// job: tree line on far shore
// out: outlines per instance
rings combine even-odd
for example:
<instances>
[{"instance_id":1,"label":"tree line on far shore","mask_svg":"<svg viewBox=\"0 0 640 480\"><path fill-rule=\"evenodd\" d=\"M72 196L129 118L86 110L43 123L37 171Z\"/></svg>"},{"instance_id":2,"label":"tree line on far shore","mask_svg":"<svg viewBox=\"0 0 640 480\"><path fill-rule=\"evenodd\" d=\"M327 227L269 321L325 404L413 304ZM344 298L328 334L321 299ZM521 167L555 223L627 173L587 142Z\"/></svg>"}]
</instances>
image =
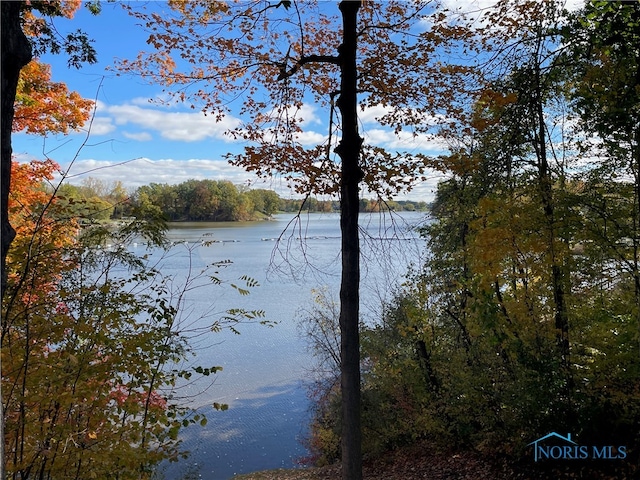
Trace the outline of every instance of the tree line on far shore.
<instances>
[{"instance_id":1,"label":"tree line on far shore","mask_svg":"<svg viewBox=\"0 0 640 480\"><path fill-rule=\"evenodd\" d=\"M58 192L59 199L67 203L79 218L90 223L130 217L136 217L141 219L161 217L170 222L191 221L249 221L267 218L278 212L339 212L339 200L319 200L313 197L292 199L281 198L275 191L264 189L251 189L244 186L238 186L227 180L193 179L174 185L153 183L140 187L129 193L120 181L108 182L88 177L81 185L63 184ZM359 209L363 212L374 212L383 210L404 211L426 211L429 205L424 201L412 201L376 200L361 198Z\"/></svg>"}]
</instances>

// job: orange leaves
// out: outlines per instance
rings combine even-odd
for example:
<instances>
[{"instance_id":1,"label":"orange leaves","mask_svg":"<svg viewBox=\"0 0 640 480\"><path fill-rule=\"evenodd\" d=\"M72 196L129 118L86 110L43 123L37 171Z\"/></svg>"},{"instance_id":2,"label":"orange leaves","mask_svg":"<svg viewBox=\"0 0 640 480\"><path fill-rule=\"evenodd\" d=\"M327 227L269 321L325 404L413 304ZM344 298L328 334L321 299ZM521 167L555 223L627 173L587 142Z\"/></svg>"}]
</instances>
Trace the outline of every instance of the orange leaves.
<instances>
[{"instance_id":1,"label":"orange leaves","mask_svg":"<svg viewBox=\"0 0 640 480\"><path fill-rule=\"evenodd\" d=\"M48 28L44 17L53 17L60 16L71 19L82 4L82 0L44 0L46 1L28 2L24 2L27 7L23 14L23 30L27 36L36 37L40 36L43 32L47 32ZM43 17L37 17L33 12L34 10L41 13Z\"/></svg>"},{"instance_id":2,"label":"orange leaves","mask_svg":"<svg viewBox=\"0 0 640 480\"><path fill-rule=\"evenodd\" d=\"M76 12L82 5L82 0L59 0L55 3L60 3L60 11L61 15L67 18L72 19Z\"/></svg>"},{"instance_id":3,"label":"orange leaves","mask_svg":"<svg viewBox=\"0 0 640 480\"><path fill-rule=\"evenodd\" d=\"M326 150L324 146L307 149L299 145L263 142L259 145L254 147L246 147L244 153L230 158L231 163L263 177L281 175L289 182L289 186L299 193L324 194L337 193L339 186L339 165L326 160Z\"/></svg>"},{"instance_id":4,"label":"orange leaves","mask_svg":"<svg viewBox=\"0 0 640 480\"><path fill-rule=\"evenodd\" d=\"M66 218L57 218L56 202L51 189L47 188L48 183L59 169L55 162L49 160L42 162L36 161L26 164L12 162L11 190L9 198L9 218L16 231L16 237L9 252L7 264L12 275L19 277L27 274L31 269L26 267L32 262L40 263L48 271L59 271L66 263L62 261L60 248L71 245L75 240L77 225L74 219ZM54 276L45 274L42 269L34 279L41 287L53 280Z\"/></svg>"},{"instance_id":5,"label":"orange leaves","mask_svg":"<svg viewBox=\"0 0 640 480\"><path fill-rule=\"evenodd\" d=\"M327 135L340 135L338 126L327 118L339 89L339 48L342 41L342 30L337 4L326 2L297 2L292 9L279 8L277 2L222 2L171 0L171 11L144 10L133 4L129 8L149 32L148 42L152 50L117 65L121 71L138 74L149 81L165 86L174 100L211 113L218 119L232 111L242 118L243 126L229 134L250 144L246 153L235 158L234 162L260 174L280 173L299 180L308 175L307 181L315 188L327 182L314 169L327 169L327 150L336 146L324 144ZM477 52L477 29L464 22L450 24L448 16L437 10L433 2L423 0L414 2L366 2L358 16L358 89L360 105L364 107L386 106L386 111L378 120L386 130L432 134L468 115L472 96L479 88L479 75L474 58L462 54ZM418 155L376 154L366 160L364 180L374 190L398 193L411 187L421 176L427 163ZM325 125L306 133L311 122L305 124L299 117L273 114L279 107L305 104L321 105L326 110L320 119ZM318 148L306 150L299 146L301 135L318 139ZM328 169L332 172L340 166L335 163Z\"/></svg>"},{"instance_id":6,"label":"orange leaves","mask_svg":"<svg viewBox=\"0 0 640 480\"><path fill-rule=\"evenodd\" d=\"M26 224L28 218L36 218L40 215L39 208L45 205L49 202L50 194L44 187L45 182L52 180L54 174L59 170L59 166L51 160L42 162L34 161L30 163L24 163L12 162L11 185L11 190L9 200L9 209L12 220L12 224L18 226Z\"/></svg>"},{"instance_id":7,"label":"orange leaves","mask_svg":"<svg viewBox=\"0 0 640 480\"><path fill-rule=\"evenodd\" d=\"M471 126L480 132L488 127L497 123L501 120L501 116L506 106L517 102L517 94L514 92L505 93L496 91L490 88L486 88L481 93L475 104L473 115L471 122Z\"/></svg>"},{"instance_id":8,"label":"orange leaves","mask_svg":"<svg viewBox=\"0 0 640 480\"><path fill-rule=\"evenodd\" d=\"M88 119L93 105L93 101L84 99L76 92L70 92L64 83L52 82L50 67L37 61L32 61L22 69L16 95L13 131L24 131L31 134L64 133L81 128Z\"/></svg>"}]
</instances>

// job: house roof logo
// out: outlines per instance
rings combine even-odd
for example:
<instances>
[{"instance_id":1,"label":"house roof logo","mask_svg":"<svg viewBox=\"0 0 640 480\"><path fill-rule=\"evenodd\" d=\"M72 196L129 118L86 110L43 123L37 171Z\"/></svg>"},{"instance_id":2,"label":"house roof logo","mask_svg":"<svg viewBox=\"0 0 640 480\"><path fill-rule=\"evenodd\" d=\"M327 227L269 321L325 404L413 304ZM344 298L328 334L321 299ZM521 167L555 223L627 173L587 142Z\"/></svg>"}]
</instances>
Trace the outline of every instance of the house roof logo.
<instances>
[{"instance_id":1,"label":"house roof logo","mask_svg":"<svg viewBox=\"0 0 640 480\"><path fill-rule=\"evenodd\" d=\"M534 445L534 461L538 462L538 443L546 441L552 439L558 439L569 444L573 445L577 445L577 443L571 439L571 433L567 433L567 436L565 437L555 432L551 432L544 436L539 438L536 440L528 444L527 446Z\"/></svg>"}]
</instances>

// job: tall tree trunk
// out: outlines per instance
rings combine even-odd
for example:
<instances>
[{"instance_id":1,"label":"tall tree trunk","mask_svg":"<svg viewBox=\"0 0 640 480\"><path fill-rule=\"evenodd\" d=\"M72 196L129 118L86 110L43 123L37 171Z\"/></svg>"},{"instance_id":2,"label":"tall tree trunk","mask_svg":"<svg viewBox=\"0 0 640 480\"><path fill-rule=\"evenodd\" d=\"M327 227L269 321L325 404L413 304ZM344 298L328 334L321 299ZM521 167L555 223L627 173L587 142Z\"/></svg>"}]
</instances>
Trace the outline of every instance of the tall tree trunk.
<instances>
[{"instance_id":1,"label":"tall tree trunk","mask_svg":"<svg viewBox=\"0 0 640 480\"><path fill-rule=\"evenodd\" d=\"M565 261L558 250L558 232L553 189L553 179L549 164L547 148L547 131L545 123L544 104L540 54L543 37L539 34L538 41L538 50L536 54L536 62L533 72L533 79L532 115L535 119L535 130L533 144L537 159L537 178L546 226L546 231L551 267L551 277L554 305L554 321L556 332L556 338L560 361L561 374L563 378L563 402L565 406L567 416L572 414L571 398L573 387L573 380L570 360L569 319L567 300L567 279L565 271Z\"/></svg>"},{"instance_id":2,"label":"tall tree trunk","mask_svg":"<svg viewBox=\"0 0 640 480\"><path fill-rule=\"evenodd\" d=\"M357 66L356 62L357 42L357 14L361 5L361 1L342 1L339 6L343 21L343 42L339 50L339 59L341 71L341 92L337 103L342 119L342 138L336 150L341 159L341 221L342 271L340 293L341 369L342 415L342 479L347 480L358 480L362 479L361 450L359 318L360 253L358 224L359 198L358 186L363 174L358 163L363 139L359 135L357 123Z\"/></svg>"},{"instance_id":3,"label":"tall tree trunk","mask_svg":"<svg viewBox=\"0 0 640 480\"><path fill-rule=\"evenodd\" d=\"M638 350L638 359L640 359L640 264L639 266L640 258L640 248L638 235L640 227L640 126L637 126L634 130L632 137L632 157L634 176L634 194L635 198L634 206L632 210L634 216L632 224L633 226L633 256L634 262L633 266L635 308L636 312ZM637 86L640 86L640 67L639 65L636 76L638 79Z\"/></svg>"},{"instance_id":4,"label":"tall tree trunk","mask_svg":"<svg viewBox=\"0 0 640 480\"><path fill-rule=\"evenodd\" d=\"M12 146L11 148L11 136L14 113L14 105L20 70L32 59L31 45L21 29L20 15L23 2L11 1L2 1L1 6L1 27L2 61L0 74L1 78L1 155L0 160L1 200L1 281L2 295L6 287L6 258L10 244L15 236L15 232L9 223L8 214L8 200L10 185Z\"/></svg>"},{"instance_id":5,"label":"tall tree trunk","mask_svg":"<svg viewBox=\"0 0 640 480\"><path fill-rule=\"evenodd\" d=\"M2 46L0 75L1 89L1 101L0 112L1 116L0 191L1 198L0 229L1 254L0 275L1 279L0 298L4 295L7 284L6 259L10 245L15 236L15 231L10 225L8 215L8 201L10 188L11 160L12 155L11 136L14 113L14 105L20 71L32 58L31 45L21 29L20 15L23 2L11 1L2 1L0 5L0 25L1 37L0 42ZM4 457L4 413L2 409L2 396L0 391L0 480L5 478Z\"/></svg>"}]
</instances>

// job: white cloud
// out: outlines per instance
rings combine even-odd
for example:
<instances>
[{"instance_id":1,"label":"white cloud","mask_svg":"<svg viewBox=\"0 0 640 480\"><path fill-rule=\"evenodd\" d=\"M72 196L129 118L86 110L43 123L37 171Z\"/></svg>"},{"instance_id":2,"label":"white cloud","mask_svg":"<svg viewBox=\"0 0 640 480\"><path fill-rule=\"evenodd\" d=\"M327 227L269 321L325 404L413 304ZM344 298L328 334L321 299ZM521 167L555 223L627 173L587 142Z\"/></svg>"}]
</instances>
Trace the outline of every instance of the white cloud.
<instances>
[{"instance_id":1,"label":"white cloud","mask_svg":"<svg viewBox=\"0 0 640 480\"><path fill-rule=\"evenodd\" d=\"M212 116L207 116L201 112L168 112L153 108L144 108L130 104L106 106L106 112L114 116L114 120L117 125L133 124L144 128L156 131L164 138L170 140L190 142L203 140L207 138L213 138L228 141L224 134L228 130L235 127L239 124L239 120L229 116L223 117L222 121L218 121Z\"/></svg>"},{"instance_id":2,"label":"white cloud","mask_svg":"<svg viewBox=\"0 0 640 480\"><path fill-rule=\"evenodd\" d=\"M169 159L152 160L147 158L140 158L122 163L112 161L89 159L76 161L70 169L67 181L73 184L81 184L83 180L89 177L109 183L120 181L127 190L133 191L138 187L152 183L165 184L177 184L192 179L228 180L237 185L246 185L252 188L262 188L274 190L283 198L299 198L297 194L290 189L286 181L280 177L260 179L238 167L234 167L224 160L196 159L185 160ZM416 182L412 191L398 196L397 200L429 200L433 198L438 182L443 176L434 172L424 181ZM62 169L68 169L67 165L62 165Z\"/></svg>"},{"instance_id":3,"label":"white cloud","mask_svg":"<svg viewBox=\"0 0 640 480\"><path fill-rule=\"evenodd\" d=\"M452 12L458 13L462 13L471 17L480 16L498 3L498 0L442 0L442 6Z\"/></svg>"},{"instance_id":4,"label":"white cloud","mask_svg":"<svg viewBox=\"0 0 640 480\"><path fill-rule=\"evenodd\" d=\"M292 106L279 110L280 107L275 106L265 113L265 117L275 122L278 118L283 119L287 118L294 119L301 124L318 124L323 125L324 121L316 114L317 110L316 105L305 103L300 107Z\"/></svg>"},{"instance_id":5,"label":"white cloud","mask_svg":"<svg viewBox=\"0 0 640 480\"><path fill-rule=\"evenodd\" d=\"M447 19L450 23L454 23L464 17L468 20L478 20L485 12L496 4L500 0L442 0L439 8L433 12L447 12ZM419 22L419 28L424 31L428 31L433 27L434 21L433 17L429 15L424 15Z\"/></svg>"},{"instance_id":6,"label":"white cloud","mask_svg":"<svg viewBox=\"0 0 640 480\"><path fill-rule=\"evenodd\" d=\"M101 101L97 102L97 114L91 127L91 135L107 135L115 131L117 126L122 126L126 125L135 126L158 133L161 137L170 140L184 142L193 142L212 138L229 142L229 137L225 136L225 132L240 125L240 120L229 115L218 121L212 116L208 116L201 112L191 111L184 112L168 111L160 107L150 104L145 98L135 98L128 102L117 105L109 105ZM151 138L148 132L143 135L138 132L128 132L124 134L127 138L146 141ZM85 129L89 126L87 122Z\"/></svg>"},{"instance_id":7,"label":"white cloud","mask_svg":"<svg viewBox=\"0 0 640 480\"><path fill-rule=\"evenodd\" d=\"M358 118L360 122L364 124L371 123L376 123L379 121L376 119L380 118L389 113L393 110L389 107L385 107L378 103L378 105L361 109L358 113Z\"/></svg>"},{"instance_id":8,"label":"white cloud","mask_svg":"<svg viewBox=\"0 0 640 480\"><path fill-rule=\"evenodd\" d=\"M579 9L584 7L586 3L586 0L567 0L565 7L566 8L571 11L579 10Z\"/></svg>"},{"instance_id":9,"label":"white cloud","mask_svg":"<svg viewBox=\"0 0 640 480\"><path fill-rule=\"evenodd\" d=\"M34 156L30 154L21 152L13 152L12 157L12 161L15 161L21 163L27 163L33 160L34 160Z\"/></svg>"},{"instance_id":10,"label":"white cloud","mask_svg":"<svg viewBox=\"0 0 640 480\"><path fill-rule=\"evenodd\" d=\"M434 171L426 174L424 180L416 181L414 182L410 191L401 193L395 196L394 200L432 201L435 197L438 183L446 178L443 174ZM363 185L362 196L371 198L375 197L376 193L370 191Z\"/></svg>"},{"instance_id":11,"label":"white cloud","mask_svg":"<svg viewBox=\"0 0 640 480\"><path fill-rule=\"evenodd\" d=\"M481 15L488 10L495 6L500 0L442 0L442 6L453 12L464 13L472 17ZM567 10L572 11L578 10L584 6L586 0L564 0L564 6Z\"/></svg>"},{"instance_id":12,"label":"white cloud","mask_svg":"<svg viewBox=\"0 0 640 480\"><path fill-rule=\"evenodd\" d=\"M149 141L153 138L151 134L147 132L132 133L128 132L123 132L123 136L130 139L140 141Z\"/></svg>"},{"instance_id":13,"label":"white cloud","mask_svg":"<svg viewBox=\"0 0 640 480\"><path fill-rule=\"evenodd\" d=\"M113 122L111 118L103 116L96 116L91 123L85 123L84 128L86 129L91 128L91 135L107 135L111 133L117 129Z\"/></svg>"},{"instance_id":14,"label":"white cloud","mask_svg":"<svg viewBox=\"0 0 640 480\"><path fill-rule=\"evenodd\" d=\"M441 4L443 8L448 10L448 16L450 21L454 22L462 16L469 20L476 21L481 24L485 24L486 20L481 17L501 0L442 0ZM569 11L576 11L584 6L586 0L564 0L564 7ZM429 17L423 17L420 24L423 29L428 30L432 25L432 19Z\"/></svg>"},{"instance_id":15,"label":"white cloud","mask_svg":"<svg viewBox=\"0 0 640 480\"><path fill-rule=\"evenodd\" d=\"M73 183L80 182L82 178L92 177L107 181L120 180L125 186L133 188L152 183L161 183L176 184L191 179L202 179L229 180L235 183L244 183L255 178L241 168L230 165L226 160L194 159L185 160L169 159L152 160L147 158L140 158L120 163L113 161L90 159L76 161L70 171L69 181Z\"/></svg>"},{"instance_id":16,"label":"white cloud","mask_svg":"<svg viewBox=\"0 0 640 480\"><path fill-rule=\"evenodd\" d=\"M297 118L301 118L304 123L321 124L322 122L320 118L316 114L317 109L314 105L305 103L296 113Z\"/></svg>"},{"instance_id":17,"label":"white cloud","mask_svg":"<svg viewBox=\"0 0 640 480\"><path fill-rule=\"evenodd\" d=\"M304 131L296 134L296 139L301 145L306 146L313 146L320 145L326 142L329 136L317 132L309 131Z\"/></svg>"},{"instance_id":18,"label":"white cloud","mask_svg":"<svg viewBox=\"0 0 640 480\"><path fill-rule=\"evenodd\" d=\"M143 97L135 97L128 101L132 104L143 107L148 107L153 106L156 108L172 108L177 106L176 102L166 93L156 94L153 98Z\"/></svg>"},{"instance_id":19,"label":"white cloud","mask_svg":"<svg viewBox=\"0 0 640 480\"><path fill-rule=\"evenodd\" d=\"M365 142L371 145L394 149L428 153L441 152L446 150L446 145L435 136L424 134L419 134L415 135L411 132L407 131L402 131L396 134L392 131L374 128L364 131Z\"/></svg>"},{"instance_id":20,"label":"white cloud","mask_svg":"<svg viewBox=\"0 0 640 480\"><path fill-rule=\"evenodd\" d=\"M379 124L379 119L387 115L394 113L394 109L395 108L379 104L372 107L367 107L358 112L358 119L362 125L373 124ZM420 118L419 122L422 127L441 125L447 118L440 114L435 115L424 113L418 115L415 111L410 113L408 108L403 111L408 112L407 117L410 115L412 117ZM401 116L396 111L395 116Z\"/></svg>"},{"instance_id":21,"label":"white cloud","mask_svg":"<svg viewBox=\"0 0 640 480\"><path fill-rule=\"evenodd\" d=\"M395 199L400 200L407 200L430 201L434 200L437 190L437 186L439 182L445 179L445 176L439 173L435 172L431 175L427 176L426 180L418 182L414 185L411 191L400 195Z\"/></svg>"}]
</instances>

